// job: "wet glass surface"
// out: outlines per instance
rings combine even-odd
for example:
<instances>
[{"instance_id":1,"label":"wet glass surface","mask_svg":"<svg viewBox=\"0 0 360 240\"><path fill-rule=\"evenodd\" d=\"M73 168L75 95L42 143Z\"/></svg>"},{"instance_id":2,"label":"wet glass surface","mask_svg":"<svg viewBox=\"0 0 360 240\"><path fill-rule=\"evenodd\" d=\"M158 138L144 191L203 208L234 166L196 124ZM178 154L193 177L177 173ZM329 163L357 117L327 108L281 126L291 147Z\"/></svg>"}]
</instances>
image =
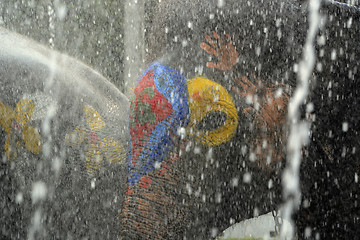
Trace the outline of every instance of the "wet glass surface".
<instances>
[{"instance_id":1,"label":"wet glass surface","mask_svg":"<svg viewBox=\"0 0 360 240\"><path fill-rule=\"evenodd\" d=\"M208 239L253 236L258 237L293 236L297 239L355 239L359 234L359 177L360 171L359 148L359 45L359 1L307 1L159 0L23 1L0 1L0 206L0 239L154 239ZM264 220L253 218L264 214Z\"/></svg>"}]
</instances>

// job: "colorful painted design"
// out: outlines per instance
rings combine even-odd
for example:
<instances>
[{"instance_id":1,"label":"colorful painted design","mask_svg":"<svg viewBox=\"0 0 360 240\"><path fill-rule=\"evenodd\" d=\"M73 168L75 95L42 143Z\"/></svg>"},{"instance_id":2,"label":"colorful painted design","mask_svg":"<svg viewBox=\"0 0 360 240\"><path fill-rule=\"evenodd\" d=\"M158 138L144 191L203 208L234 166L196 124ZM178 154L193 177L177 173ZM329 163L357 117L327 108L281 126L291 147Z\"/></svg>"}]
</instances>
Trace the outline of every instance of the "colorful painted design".
<instances>
[{"instance_id":1,"label":"colorful painted design","mask_svg":"<svg viewBox=\"0 0 360 240\"><path fill-rule=\"evenodd\" d=\"M85 156L86 162L86 167L87 171L91 174L95 174L102 165L104 156L110 163L116 164L117 163L122 163L126 156L125 150L122 145L113 139L104 137L106 134L106 125L104 121L97 111L96 113L94 108L86 104L83 109L87 125L84 127L78 126L70 133L66 134L65 138L65 142L67 145L74 146L79 145L85 142L87 143L86 148L86 152Z\"/></svg>"},{"instance_id":2,"label":"colorful painted design","mask_svg":"<svg viewBox=\"0 0 360 240\"><path fill-rule=\"evenodd\" d=\"M38 130L34 128L29 126L29 122L31 121L35 106L34 102L29 99L21 99L17 104L15 110L14 110L9 106L1 102L0 103L0 124L2 128L7 134L5 142L5 153L8 159L11 160L16 158L18 150L22 145L24 143L27 150L34 154L38 154L41 152L42 140Z\"/></svg>"},{"instance_id":3,"label":"colorful painted design","mask_svg":"<svg viewBox=\"0 0 360 240\"><path fill-rule=\"evenodd\" d=\"M129 168L128 181L131 186L139 182L142 187L147 188L151 182L147 174L155 169L155 163L160 164L174 146L174 141L177 141L178 137L177 133L179 128L187 125L187 118L189 111L187 100L188 99L185 78L177 71L161 64L157 63L151 65L139 82L134 91L135 95L132 101L130 109L130 137Z\"/></svg>"},{"instance_id":4,"label":"colorful painted design","mask_svg":"<svg viewBox=\"0 0 360 240\"><path fill-rule=\"evenodd\" d=\"M238 123L238 117L236 108L231 96L229 94L222 86L210 80L203 77L196 77L188 81L187 85L190 99L189 104L191 114L189 124L187 128L189 133L195 137L198 141L210 146L214 146L219 145L228 141L234 136ZM212 112L222 112L226 117L224 123L220 126L214 129L201 131L197 130L197 125L202 122L207 115Z\"/></svg>"},{"instance_id":5,"label":"colorful painted design","mask_svg":"<svg viewBox=\"0 0 360 240\"><path fill-rule=\"evenodd\" d=\"M235 106L231 97L224 88L220 85L203 77L197 77L188 81L177 71L166 66L155 63L149 68L141 79L134 92L135 94L130 107L130 137L129 170L128 180L129 184L129 189L128 194L132 193L132 186L139 182L139 187L146 188L151 184L152 180L149 176L149 173L155 170L155 165L159 166L156 171L159 176L164 175L170 168L169 164L162 162L165 157L170 158L170 165L178 159L178 155L172 151L175 144L179 143L178 129L182 127L186 127L188 133L198 141L209 146L218 145L230 140L233 136L238 123L238 118ZM199 123L206 118L207 114L212 112L222 112L226 117L223 124L215 129L207 130L196 130Z\"/></svg>"}]
</instances>

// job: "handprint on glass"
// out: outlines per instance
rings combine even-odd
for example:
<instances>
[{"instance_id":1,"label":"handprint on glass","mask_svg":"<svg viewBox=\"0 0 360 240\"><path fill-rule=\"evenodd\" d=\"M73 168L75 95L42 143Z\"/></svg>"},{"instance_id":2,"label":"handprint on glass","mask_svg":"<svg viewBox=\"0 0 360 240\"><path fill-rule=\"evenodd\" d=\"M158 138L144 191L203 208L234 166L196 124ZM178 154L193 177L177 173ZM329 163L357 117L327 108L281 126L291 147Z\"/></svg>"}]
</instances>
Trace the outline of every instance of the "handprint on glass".
<instances>
[{"instance_id":1,"label":"handprint on glass","mask_svg":"<svg viewBox=\"0 0 360 240\"><path fill-rule=\"evenodd\" d=\"M224 71L231 70L237 63L239 55L235 47L229 34L225 34L225 36L221 37L215 32L213 32L213 38L208 35L204 36L207 42L201 42L200 47L209 54L215 56L218 61L216 62L207 62L206 65L209 68L215 68Z\"/></svg>"}]
</instances>

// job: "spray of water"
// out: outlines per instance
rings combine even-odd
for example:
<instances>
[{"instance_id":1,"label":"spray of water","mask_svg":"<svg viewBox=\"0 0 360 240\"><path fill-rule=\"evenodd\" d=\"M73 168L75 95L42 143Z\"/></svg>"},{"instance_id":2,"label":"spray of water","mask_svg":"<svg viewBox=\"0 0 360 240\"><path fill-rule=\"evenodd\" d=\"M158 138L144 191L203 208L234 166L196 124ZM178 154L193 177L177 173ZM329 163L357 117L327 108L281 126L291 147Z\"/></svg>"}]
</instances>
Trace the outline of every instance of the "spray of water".
<instances>
[{"instance_id":1,"label":"spray of water","mask_svg":"<svg viewBox=\"0 0 360 240\"><path fill-rule=\"evenodd\" d=\"M45 230L44 228L42 219L45 218L46 212L43 211L42 201L47 199L50 194L53 190L55 185L49 182L46 184L42 181L38 181L33 184L32 195L33 203L39 202L34 210L34 214L31 221L30 226L29 224L28 240L36 239L39 234L43 234ZM43 144L43 155L44 159L51 159L52 140L51 131L51 122L56 113L56 109L53 105L48 108L43 122L42 122ZM50 37L48 41L50 49L54 49L55 31L55 22L56 14L53 5L49 4L48 6L49 26ZM56 64L56 58L53 53L50 57L51 61L48 65L50 69L50 73L46 80L45 89L51 89L54 83L55 78ZM39 162L37 167L40 173L41 172L42 166L42 162ZM58 172L56 172L56 176L58 176ZM55 169L60 170L60 169L55 167ZM41 178L40 175L36 177Z\"/></svg>"},{"instance_id":2,"label":"spray of water","mask_svg":"<svg viewBox=\"0 0 360 240\"><path fill-rule=\"evenodd\" d=\"M124 5L125 9L124 38L125 57L124 66L124 79L125 95L130 98L132 94L132 90L135 86L137 76L142 70L144 62L144 1L132 0L126 0Z\"/></svg>"},{"instance_id":3,"label":"spray of water","mask_svg":"<svg viewBox=\"0 0 360 240\"><path fill-rule=\"evenodd\" d=\"M53 7L50 3L48 6L49 25L50 35L49 42L49 46L52 50L54 47L55 30L55 22L54 24L55 16L55 12Z\"/></svg>"},{"instance_id":4,"label":"spray of water","mask_svg":"<svg viewBox=\"0 0 360 240\"><path fill-rule=\"evenodd\" d=\"M320 0L309 0L309 28L303 52L303 58L299 64L298 78L299 82L293 97L291 99L289 105L288 118L290 129L290 134L288 139L287 152L287 165L283 175L283 193L286 201L283 210L283 219L292 223L291 216L293 211L297 209L301 201L301 197L299 173L301 158L301 154L302 148L309 138L310 124L306 119L300 119L299 109L301 105L305 103L307 97L309 92L309 80L313 71L315 63L315 56L314 41L317 33L320 20L319 12L320 4ZM285 236L294 236L293 224L289 225L284 224L281 228L280 235L280 239L285 239Z\"/></svg>"}]
</instances>

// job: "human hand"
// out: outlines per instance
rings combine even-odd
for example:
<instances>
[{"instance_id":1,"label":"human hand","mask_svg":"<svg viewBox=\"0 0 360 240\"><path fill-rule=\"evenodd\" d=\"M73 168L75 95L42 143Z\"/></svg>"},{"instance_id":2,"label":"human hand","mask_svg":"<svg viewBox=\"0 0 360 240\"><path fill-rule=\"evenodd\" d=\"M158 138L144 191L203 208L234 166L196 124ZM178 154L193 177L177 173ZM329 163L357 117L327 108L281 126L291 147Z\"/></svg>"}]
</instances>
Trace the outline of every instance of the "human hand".
<instances>
[{"instance_id":1,"label":"human hand","mask_svg":"<svg viewBox=\"0 0 360 240\"><path fill-rule=\"evenodd\" d=\"M233 43L229 34L226 34L226 39L222 39L216 32L213 32L214 39L208 35L205 36L207 43L201 41L200 47L204 50L209 54L214 56L218 58L217 63L211 62L207 62L206 66L209 68L215 68L224 71L231 70L234 65L236 65L238 57L238 53Z\"/></svg>"},{"instance_id":2,"label":"human hand","mask_svg":"<svg viewBox=\"0 0 360 240\"><path fill-rule=\"evenodd\" d=\"M255 75L252 76L253 81L250 81L248 77L244 76L241 76L241 79L235 78L234 80L235 86L231 89L239 96L245 98L249 98L252 106L247 108L244 108L243 111L246 115L250 111L254 112L262 118L267 126L273 125L273 122L280 121L281 116L287 108L289 97L287 93L281 92L282 84L278 85L264 84L261 80L257 79ZM277 91L276 88L280 88Z\"/></svg>"},{"instance_id":3,"label":"human hand","mask_svg":"<svg viewBox=\"0 0 360 240\"><path fill-rule=\"evenodd\" d=\"M251 145L256 157L258 166L264 169L273 170L276 168L276 164L284 158L284 153L282 147L286 137L286 127L287 107L289 100L289 95L281 90L284 86L282 85L275 85L263 82L253 75L249 78L245 76L241 76L241 79L235 78L234 81L235 85L232 89L239 97L249 99L249 105L243 107L242 111L248 120L253 123L254 129L250 138Z\"/></svg>"}]
</instances>

